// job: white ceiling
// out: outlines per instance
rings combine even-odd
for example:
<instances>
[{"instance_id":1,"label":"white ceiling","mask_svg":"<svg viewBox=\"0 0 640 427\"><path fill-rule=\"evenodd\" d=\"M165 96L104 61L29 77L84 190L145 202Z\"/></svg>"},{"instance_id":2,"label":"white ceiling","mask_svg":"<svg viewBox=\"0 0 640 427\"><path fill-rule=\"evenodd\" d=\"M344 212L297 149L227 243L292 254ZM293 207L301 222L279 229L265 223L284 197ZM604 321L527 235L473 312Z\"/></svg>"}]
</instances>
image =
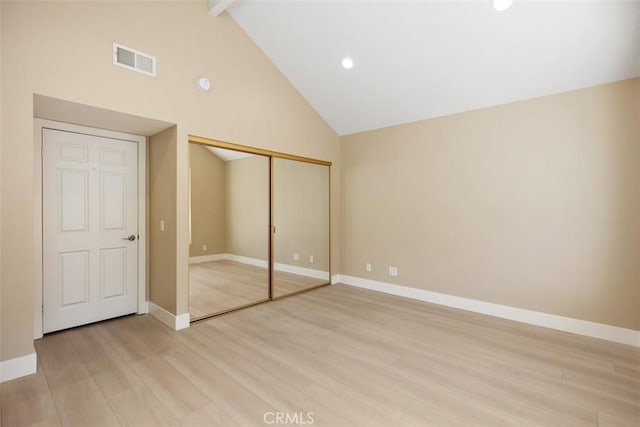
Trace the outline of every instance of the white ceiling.
<instances>
[{"instance_id":1,"label":"white ceiling","mask_svg":"<svg viewBox=\"0 0 640 427\"><path fill-rule=\"evenodd\" d=\"M227 161L231 161L240 159L253 156L251 154L239 151L225 149L217 147L209 146L205 146L210 152L218 157L222 160L226 162Z\"/></svg>"},{"instance_id":2,"label":"white ceiling","mask_svg":"<svg viewBox=\"0 0 640 427\"><path fill-rule=\"evenodd\" d=\"M287 1L263 0L237 0L226 9L238 23L338 134L342 135L516 101L639 76L640 72L640 1L532 1L514 0L513 6L505 12L496 12L489 0L455 1L399 1L346 0L338 1L305 0ZM352 70L344 70L339 63L344 56L351 56L356 64Z\"/></svg>"}]
</instances>

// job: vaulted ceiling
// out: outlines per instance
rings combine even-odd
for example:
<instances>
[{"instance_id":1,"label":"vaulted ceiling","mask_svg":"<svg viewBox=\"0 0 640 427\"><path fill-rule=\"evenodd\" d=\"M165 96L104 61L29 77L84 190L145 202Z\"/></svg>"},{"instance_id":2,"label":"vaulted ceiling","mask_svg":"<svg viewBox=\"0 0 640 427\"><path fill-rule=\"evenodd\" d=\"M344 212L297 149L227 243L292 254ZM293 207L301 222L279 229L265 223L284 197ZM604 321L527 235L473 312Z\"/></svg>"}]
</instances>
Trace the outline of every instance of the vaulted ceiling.
<instances>
[{"instance_id":1,"label":"vaulted ceiling","mask_svg":"<svg viewBox=\"0 0 640 427\"><path fill-rule=\"evenodd\" d=\"M228 12L338 134L342 135L507 103L640 76L640 1L581 1L533 1L515 0L508 10L497 13L490 0L448 1L299 0L295 1L253 0L226 1ZM352 58L355 66L348 71L340 65L344 57Z\"/></svg>"}]
</instances>

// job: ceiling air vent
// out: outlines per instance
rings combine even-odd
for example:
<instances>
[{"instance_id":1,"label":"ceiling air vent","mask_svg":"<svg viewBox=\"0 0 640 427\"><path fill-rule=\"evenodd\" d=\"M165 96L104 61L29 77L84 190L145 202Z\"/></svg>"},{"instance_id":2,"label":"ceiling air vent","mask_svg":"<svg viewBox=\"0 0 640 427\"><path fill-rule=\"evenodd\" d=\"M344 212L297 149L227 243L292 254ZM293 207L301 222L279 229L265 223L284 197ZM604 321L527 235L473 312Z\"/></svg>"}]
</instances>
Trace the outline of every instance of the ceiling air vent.
<instances>
[{"instance_id":1,"label":"ceiling air vent","mask_svg":"<svg viewBox=\"0 0 640 427\"><path fill-rule=\"evenodd\" d=\"M113 45L113 64L151 76L156 76L156 58L150 55L142 53L119 44L115 43Z\"/></svg>"}]
</instances>

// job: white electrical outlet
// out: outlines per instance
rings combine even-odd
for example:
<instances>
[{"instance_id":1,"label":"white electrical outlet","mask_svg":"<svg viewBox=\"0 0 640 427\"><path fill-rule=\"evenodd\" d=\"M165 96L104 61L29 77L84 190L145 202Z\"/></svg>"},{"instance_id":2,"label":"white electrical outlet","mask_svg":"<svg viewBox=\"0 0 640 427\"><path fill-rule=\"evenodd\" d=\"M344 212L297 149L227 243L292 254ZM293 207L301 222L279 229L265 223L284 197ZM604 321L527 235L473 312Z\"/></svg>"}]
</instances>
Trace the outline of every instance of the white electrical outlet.
<instances>
[{"instance_id":1,"label":"white electrical outlet","mask_svg":"<svg viewBox=\"0 0 640 427\"><path fill-rule=\"evenodd\" d=\"M299 259L299 253L294 253L293 255L293 259L294 261L298 261Z\"/></svg>"},{"instance_id":2,"label":"white electrical outlet","mask_svg":"<svg viewBox=\"0 0 640 427\"><path fill-rule=\"evenodd\" d=\"M366 271L368 272L372 272L372 264L368 263L366 265Z\"/></svg>"},{"instance_id":3,"label":"white electrical outlet","mask_svg":"<svg viewBox=\"0 0 640 427\"><path fill-rule=\"evenodd\" d=\"M309 256L309 261L310 263L314 263L314 256L312 255Z\"/></svg>"},{"instance_id":4,"label":"white electrical outlet","mask_svg":"<svg viewBox=\"0 0 640 427\"><path fill-rule=\"evenodd\" d=\"M165 231L165 222L166 221L162 220L160 222L160 231L163 232Z\"/></svg>"},{"instance_id":5,"label":"white electrical outlet","mask_svg":"<svg viewBox=\"0 0 640 427\"><path fill-rule=\"evenodd\" d=\"M389 276L398 276L398 268L396 267L390 266L389 269Z\"/></svg>"},{"instance_id":6,"label":"white electrical outlet","mask_svg":"<svg viewBox=\"0 0 640 427\"><path fill-rule=\"evenodd\" d=\"M203 251L207 251L207 246L205 243L203 246L202 244L202 249Z\"/></svg>"}]
</instances>

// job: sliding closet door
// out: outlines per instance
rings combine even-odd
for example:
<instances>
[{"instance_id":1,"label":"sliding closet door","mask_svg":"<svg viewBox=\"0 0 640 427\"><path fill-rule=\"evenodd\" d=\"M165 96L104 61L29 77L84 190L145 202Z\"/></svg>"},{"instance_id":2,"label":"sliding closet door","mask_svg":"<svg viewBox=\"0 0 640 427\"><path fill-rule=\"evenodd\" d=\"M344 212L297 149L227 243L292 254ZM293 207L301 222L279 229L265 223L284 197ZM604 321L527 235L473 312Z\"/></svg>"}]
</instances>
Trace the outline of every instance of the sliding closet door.
<instances>
[{"instance_id":1,"label":"sliding closet door","mask_svg":"<svg viewBox=\"0 0 640 427\"><path fill-rule=\"evenodd\" d=\"M260 302L269 300L269 206L270 157L191 143L190 148L190 264L189 303L191 318L195 320Z\"/></svg>"},{"instance_id":2,"label":"sliding closet door","mask_svg":"<svg viewBox=\"0 0 640 427\"><path fill-rule=\"evenodd\" d=\"M330 236L329 213L330 162L291 155L194 136L190 136L190 265L189 300L191 319L197 320L297 293L330 283Z\"/></svg>"},{"instance_id":3,"label":"sliding closet door","mask_svg":"<svg viewBox=\"0 0 640 427\"><path fill-rule=\"evenodd\" d=\"M329 214L329 166L275 157L272 160L272 186L273 248L272 297L276 298L288 295L329 283L330 279Z\"/></svg>"}]
</instances>

